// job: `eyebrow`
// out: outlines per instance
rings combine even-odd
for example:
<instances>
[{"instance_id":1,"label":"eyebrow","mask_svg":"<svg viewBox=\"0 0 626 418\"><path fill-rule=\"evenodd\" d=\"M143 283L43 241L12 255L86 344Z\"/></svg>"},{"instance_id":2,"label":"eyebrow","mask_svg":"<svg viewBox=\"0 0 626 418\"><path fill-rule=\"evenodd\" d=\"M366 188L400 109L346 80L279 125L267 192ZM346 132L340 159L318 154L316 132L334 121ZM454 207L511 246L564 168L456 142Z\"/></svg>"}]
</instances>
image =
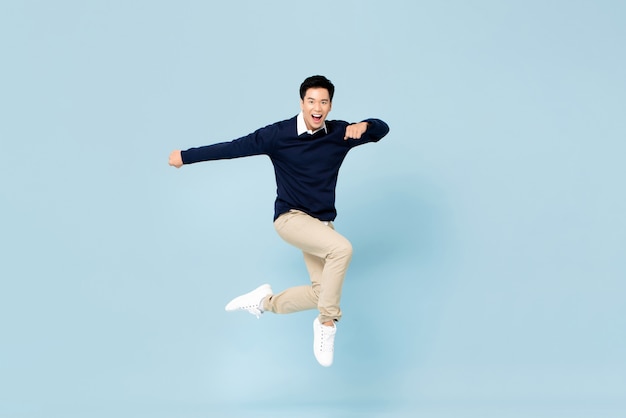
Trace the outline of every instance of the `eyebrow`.
<instances>
[{"instance_id":1,"label":"eyebrow","mask_svg":"<svg viewBox=\"0 0 626 418\"><path fill-rule=\"evenodd\" d=\"M311 97L307 97L306 100L316 100L316 99ZM320 101L330 101L330 99L324 98L325 99L320 99Z\"/></svg>"}]
</instances>

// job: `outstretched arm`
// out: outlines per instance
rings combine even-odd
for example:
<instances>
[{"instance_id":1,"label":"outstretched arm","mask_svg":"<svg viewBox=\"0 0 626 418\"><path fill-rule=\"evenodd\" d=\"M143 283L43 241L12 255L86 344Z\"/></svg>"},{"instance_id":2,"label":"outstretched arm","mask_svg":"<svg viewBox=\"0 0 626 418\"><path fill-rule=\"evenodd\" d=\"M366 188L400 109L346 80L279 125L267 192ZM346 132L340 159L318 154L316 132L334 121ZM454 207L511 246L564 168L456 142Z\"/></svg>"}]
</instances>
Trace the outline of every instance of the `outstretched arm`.
<instances>
[{"instance_id":1,"label":"outstretched arm","mask_svg":"<svg viewBox=\"0 0 626 418\"><path fill-rule=\"evenodd\" d=\"M185 165L206 161L237 158L257 155L266 154L271 144L268 140L274 137L279 129L278 124L274 124L260 129L250 134L232 141L217 143L210 145L186 149L188 150L176 150L171 153L169 159L169 164L178 168Z\"/></svg>"}]
</instances>

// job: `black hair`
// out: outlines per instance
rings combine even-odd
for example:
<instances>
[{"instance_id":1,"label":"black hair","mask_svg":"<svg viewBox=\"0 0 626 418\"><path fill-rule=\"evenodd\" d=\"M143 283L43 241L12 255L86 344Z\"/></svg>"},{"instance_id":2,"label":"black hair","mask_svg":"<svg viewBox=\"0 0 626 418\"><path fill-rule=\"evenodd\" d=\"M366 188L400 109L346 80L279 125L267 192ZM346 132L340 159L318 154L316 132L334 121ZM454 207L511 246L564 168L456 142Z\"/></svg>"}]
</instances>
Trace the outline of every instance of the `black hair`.
<instances>
[{"instance_id":1,"label":"black hair","mask_svg":"<svg viewBox=\"0 0 626 418\"><path fill-rule=\"evenodd\" d=\"M305 79L300 87L300 97L303 101L307 90L310 88L323 88L327 89L330 97L331 103L333 98L334 92L334 86L330 80L323 76L319 75L315 75Z\"/></svg>"}]
</instances>

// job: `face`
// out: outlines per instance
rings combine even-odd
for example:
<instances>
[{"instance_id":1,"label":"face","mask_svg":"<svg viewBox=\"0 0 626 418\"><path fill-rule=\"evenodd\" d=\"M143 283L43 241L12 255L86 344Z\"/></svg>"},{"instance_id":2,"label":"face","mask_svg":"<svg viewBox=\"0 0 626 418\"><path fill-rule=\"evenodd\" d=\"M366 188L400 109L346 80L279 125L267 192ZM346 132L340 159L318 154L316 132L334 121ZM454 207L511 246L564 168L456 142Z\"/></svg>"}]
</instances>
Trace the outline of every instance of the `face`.
<instances>
[{"instance_id":1,"label":"face","mask_svg":"<svg viewBox=\"0 0 626 418\"><path fill-rule=\"evenodd\" d=\"M304 120L308 129L314 131L322 127L328 114L330 111L332 106L328 90L324 88L309 88L305 93L304 97L301 101L301 108L303 112Z\"/></svg>"}]
</instances>

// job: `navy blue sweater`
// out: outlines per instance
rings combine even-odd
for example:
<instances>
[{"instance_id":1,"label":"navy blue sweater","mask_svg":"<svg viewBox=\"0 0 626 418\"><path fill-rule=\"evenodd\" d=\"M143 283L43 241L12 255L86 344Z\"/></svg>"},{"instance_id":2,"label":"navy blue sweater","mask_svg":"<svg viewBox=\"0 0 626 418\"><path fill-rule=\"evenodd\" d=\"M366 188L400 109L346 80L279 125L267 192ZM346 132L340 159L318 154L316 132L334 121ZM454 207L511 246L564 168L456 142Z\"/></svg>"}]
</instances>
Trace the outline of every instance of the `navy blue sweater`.
<instances>
[{"instance_id":1,"label":"navy blue sweater","mask_svg":"<svg viewBox=\"0 0 626 418\"><path fill-rule=\"evenodd\" d=\"M267 155L273 163L277 186L277 197L275 203L274 220L283 213L293 209L297 209L323 221L332 221L336 218L335 193L339 169L346 155L351 148L369 142L376 142L385 136L389 130L388 124L378 119L366 119L370 126L359 140L350 139L344 140L345 129L350 123L343 121L326 121L327 133L321 131L311 135L307 133L297 136L297 116L293 118L272 124L236 140L186 150L181 152L184 165L204 161L236 158L257 155Z\"/></svg>"}]
</instances>

